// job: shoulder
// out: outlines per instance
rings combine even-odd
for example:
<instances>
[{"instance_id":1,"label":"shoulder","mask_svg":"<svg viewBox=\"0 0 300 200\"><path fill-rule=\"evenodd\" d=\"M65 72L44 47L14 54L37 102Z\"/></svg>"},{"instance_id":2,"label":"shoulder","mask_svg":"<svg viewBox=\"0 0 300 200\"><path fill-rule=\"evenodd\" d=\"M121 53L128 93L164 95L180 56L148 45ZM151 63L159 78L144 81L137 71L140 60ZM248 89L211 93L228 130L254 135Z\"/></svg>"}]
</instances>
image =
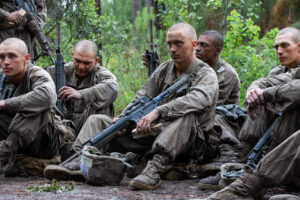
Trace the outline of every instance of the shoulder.
<instances>
[{"instance_id":1,"label":"shoulder","mask_svg":"<svg viewBox=\"0 0 300 200\"><path fill-rule=\"evenodd\" d=\"M109 78L116 79L116 78L112 72L108 69L105 67L104 67L97 63L94 67L94 69L93 69L95 73L96 78L99 79L105 78L105 79Z\"/></svg>"},{"instance_id":2,"label":"shoulder","mask_svg":"<svg viewBox=\"0 0 300 200\"><path fill-rule=\"evenodd\" d=\"M282 65L278 66L274 68L269 72L268 77L272 77L283 73L285 72L286 68L285 66L280 66Z\"/></svg>"},{"instance_id":3,"label":"shoulder","mask_svg":"<svg viewBox=\"0 0 300 200\"><path fill-rule=\"evenodd\" d=\"M227 75L238 78L238 75L235 69L228 63L222 59L221 62L221 67L219 68L223 68L222 69L220 73L225 73L223 74Z\"/></svg>"},{"instance_id":4,"label":"shoulder","mask_svg":"<svg viewBox=\"0 0 300 200\"><path fill-rule=\"evenodd\" d=\"M28 74L30 79L39 78L44 78L45 82L47 80L52 80L51 76L50 75L47 71L42 68L38 66L36 66L32 64L28 64Z\"/></svg>"}]
</instances>

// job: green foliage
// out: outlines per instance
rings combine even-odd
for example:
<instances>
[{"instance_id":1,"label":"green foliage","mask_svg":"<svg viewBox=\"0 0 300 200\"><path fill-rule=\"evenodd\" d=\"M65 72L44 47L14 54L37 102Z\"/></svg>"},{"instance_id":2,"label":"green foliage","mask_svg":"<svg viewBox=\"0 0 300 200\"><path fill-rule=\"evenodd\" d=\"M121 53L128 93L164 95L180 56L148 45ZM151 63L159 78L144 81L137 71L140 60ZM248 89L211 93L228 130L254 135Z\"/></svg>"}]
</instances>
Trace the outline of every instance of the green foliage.
<instances>
[{"instance_id":1,"label":"green foliage","mask_svg":"<svg viewBox=\"0 0 300 200\"><path fill-rule=\"evenodd\" d=\"M228 30L225 35L225 45L222 51L222 57L236 69L241 81L241 100L240 104L244 102L247 89L253 81L266 76L270 70L279 64L277 57L273 48L273 45L278 29L273 29L269 32L261 39L259 37L260 28L256 25L255 26L253 22L250 18L246 19L240 15L237 11L233 10L227 18L228 22Z\"/></svg>"},{"instance_id":2,"label":"green foliage","mask_svg":"<svg viewBox=\"0 0 300 200\"><path fill-rule=\"evenodd\" d=\"M75 187L76 186L75 182L72 182L68 184L62 185L58 184L60 183L54 179L55 180L52 180L50 184L45 184L42 186L33 186L31 185L27 187L28 191L33 192L61 192L72 191Z\"/></svg>"}]
</instances>

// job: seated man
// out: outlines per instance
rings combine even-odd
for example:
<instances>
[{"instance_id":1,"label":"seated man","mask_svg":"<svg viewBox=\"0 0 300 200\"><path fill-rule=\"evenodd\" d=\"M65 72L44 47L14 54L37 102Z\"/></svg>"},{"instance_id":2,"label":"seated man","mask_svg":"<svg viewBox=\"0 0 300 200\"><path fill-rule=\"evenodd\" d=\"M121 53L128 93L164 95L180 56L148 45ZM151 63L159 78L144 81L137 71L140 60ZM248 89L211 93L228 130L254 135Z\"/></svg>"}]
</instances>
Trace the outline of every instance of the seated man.
<instances>
[{"instance_id":1,"label":"seated man","mask_svg":"<svg viewBox=\"0 0 300 200\"><path fill-rule=\"evenodd\" d=\"M284 132L277 132L272 135L272 138L280 138L279 144L274 149L264 156L259 163L257 168L254 172L250 169L246 170L240 178L222 190L210 196L208 199L216 200L227 199L254 199L263 194L263 188L287 185L296 187L300 187L300 173L299 169L300 165L300 131L291 134L287 133L282 130ZM249 107L256 106L252 104L262 103L267 104L273 112L281 112L285 113L296 109L299 113L300 91L300 80L296 80L300 78L300 72L298 68L295 73L287 74L286 73L287 79L295 79L279 86L274 86L263 90L262 95L260 95L260 102L254 102L256 101L249 102ZM299 197L288 195L280 195L275 198L278 199L300 199Z\"/></svg>"},{"instance_id":2,"label":"seated man","mask_svg":"<svg viewBox=\"0 0 300 200\"><path fill-rule=\"evenodd\" d=\"M259 139L267 129L273 121L274 117L274 113L264 106L264 102L262 99L262 95L264 90L268 91L270 86L276 86L280 87L281 84L290 80L290 76L286 75L292 72L296 68L300 67L300 31L294 28L288 27L279 31L276 37L274 46L281 65L281 66L274 68L269 74L267 78L262 78L254 81L248 89L246 100L248 104L247 108L250 115L246 120L240 132L239 138L242 143L241 147L242 153L241 157L244 158ZM273 135L278 135L272 139L276 144L281 142L280 136L284 133L288 135L293 133L300 128L298 121L300 112L296 108L295 110L283 113L282 117L273 130Z\"/></svg>"},{"instance_id":3,"label":"seated man","mask_svg":"<svg viewBox=\"0 0 300 200\"><path fill-rule=\"evenodd\" d=\"M214 151L207 146L214 123L215 110L218 92L218 83L216 75L213 69L203 62L194 57L194 51L197 45L195 29L190 25L185 23L174 24L168 31L167 36L167 42L170 54L172 59L162 64L150 77L142 89L137 92L136 99L143 96L155 97L164 91L185 74L190 74L195 75L188 82L187 89L178 94L174 94L165 100L155 109L140 120L136 126L137 134L147 133L151 132L151 124L158 122L164 123L159 135L135 139L130 132L118 137L117 137L110 143L108 152L116 151L121 153L132 152L142 155L150 151L153 155L153 159L149 161L143 172L131 181L130 185L136 188L152 190L160 186L161 182L160 175L167 170L174 160L205 157L208 151ZM76 140L75 145L81 145L96 134L114 122L111 119L102 115L92 115L86 122ZM73 179L73 175L79 175L74 172L79 170L79 164L78 159L61 166L47 166L44 171L44 175L50 179Z\"/></svg>"},{"instance_id":4,"label":"seated man","mask_svg":"<svg viewBox=\"0 0 300 200\"><path fill-rule=\"evenodd\" d=\"M0 45L0 62L2 70L1 74L2 76L0 90L0 140L0 175L9 170L13 164L17 151L35 157L48 159L58 154L60 142L58 133L55 131L54 118L55 112L54 110L56 99L54 82L46 71L39 67L35 66L30 63L30 57L26 45L22 40L15 38L10 38L3 41Z\"/></svg>"},{"instance_id":5,"label":"seated man","mask_svg":"<svg viewBox=\"0 0 300 200\"><path fill-rule=\"evenodd\" d=\"M76 129L76 136L88 117L93 114L104 114L112 117L114 113L113 104L118 95L118 85L115 76L110 71L98 64L99 57L97 55L98 50L96 45L92 42L87 40L84 40L77 43L72 54L73 62L68 63L64 66L65 76L65 82L66 86L62 87L59 92L59 97L63 100L64 114L65 118L74 122ZM53 66L48 68L48 71L55 81L55 67Z\"/></svg>"}]
</instances>

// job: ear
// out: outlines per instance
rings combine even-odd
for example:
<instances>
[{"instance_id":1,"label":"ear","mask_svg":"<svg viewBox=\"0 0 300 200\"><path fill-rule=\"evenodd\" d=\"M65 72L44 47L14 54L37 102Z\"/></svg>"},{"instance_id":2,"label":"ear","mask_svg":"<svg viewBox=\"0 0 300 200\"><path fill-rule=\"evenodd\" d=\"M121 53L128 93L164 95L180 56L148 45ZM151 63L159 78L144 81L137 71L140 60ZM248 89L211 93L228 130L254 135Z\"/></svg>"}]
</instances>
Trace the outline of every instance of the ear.
<instances>
[{"instance_id":1,"label":"ear","mask_svg":"<svg viewBox=\"0 0 300 200\"><path fill-rule=\"evenodd\" d=\"M219 45L217 48L216 46L216 54L219 55L222 49Z\"/></svg>"},{"instance_id":2,"label":"ear","mask_svg":"<svg viewBox=\"0 0 300 200\"><path fill-rule=\"evenodd\" d=\"M74 57L74 51L72 51L72 57Z\"/></svg>"},{"instance_id":3,"label":"ear","mask_svg":"<svg viewBox=\"0 0 300 200\"><path fill-rule=\"evenodd\" d=\"M30 61L30 56L31 55L27 54L25 56L25 64L28 64Z\"/></svg>"},{"instance_id":4,"label":"ear","mask_svg":"<svg viewBox=\"0 0 300 200\"><path fill-rule=\"evenodd\" d=\"M196 48L197 46L197 41L195 40L193 41L192 42L193 48Z\"/></svg>"},{"instance_id":5,"label":"ear","mask_svg":"<svg viewBox=\"0 0 300 200\"><path fill-rule=\"evenodd\" d=\"M100 58L100 57L97 56L95 60L96 60L96 63L98 63L98 62Z\"/></svg>"}]
</instances>

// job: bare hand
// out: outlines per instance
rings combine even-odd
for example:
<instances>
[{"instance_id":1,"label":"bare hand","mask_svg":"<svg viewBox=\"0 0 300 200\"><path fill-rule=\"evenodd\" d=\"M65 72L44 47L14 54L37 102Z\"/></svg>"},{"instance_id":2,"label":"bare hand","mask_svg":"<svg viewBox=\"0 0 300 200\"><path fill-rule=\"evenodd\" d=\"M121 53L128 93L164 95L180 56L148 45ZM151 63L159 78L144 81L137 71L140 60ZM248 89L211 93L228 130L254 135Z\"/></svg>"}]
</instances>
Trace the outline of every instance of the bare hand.
<instances>
[{"instance_id":1,"label":"bare hand","mask_svg":"<svg viewBox=\"0 0 300 200\"><path fill-rule=\"evenodd\" d=\"M77 90L71 87L65 86L63 87L59 90L59 97L62 99L66 99L71 100L69 99L77 100L81 100L83 98L80 92Z\"/></svg>"},{"instance_id":2,"label":"bare hand","mask_svg":"<svg viewBox=\"0 0 300 200\"><path fill-rule=\"evenodd\" d=\"M31 32L34 33L36 32L36 25L34 20L30 20L32 21L28 22L28 26Z\"/></svg>"},{"instance_id":3,"label":"bare hand","mask_svg":"<svg viewBox=\"0 0 300 200\"><path fill-rule=\"evenodd\" d=\"M250 104L253 107L255 107L259 105L264 105L265 103L263 95L263 90L258 88L257 89L249 90L251 91L247 92L246 100L249 106Z\"/></svg>"},{"instance_id":4,"label":"bare hand","mask_svg":"<svg viewBox=\"0 0 300 200\"><path fill-rule=\"evenodd\" d=\"M23 16L17 11L19 10L15 11L9 14L7 18L8 21L14 24L18 24L22 19Z\"/></svg>"},{"instance_id":5,"label":"bare hand","mask_svg":"<svg viewBox=\"0 0 300 200\"><path fill-rule=\"evenodd\" d=\"M0 102L0 110L4 110L5 106L5 102L6 101L2 100Z\"/></svg>"},{"instance_id":6,"label":"bare hand","mask_svg":"<svg viewBox=\"0 0 300 200\"><path fill-rule=\"evenodd\" d=\"M142 57L143 61L143 65L147 68L149 68L149 65L148 67L150 58L149 52L145 51Z\"/></svg>"},{"instance_id":7,"label":"bare hand","mask_svg":"<svg viewBox=\"0 0 300 200\"><path fill-rule=\"evenodd\" d=\"M139 134L139 133L146 134L151 132L151 123L155 121L157 118L158 120L158 118L160 114L158 110L155 109L141 119L138 123L136 127L136 133Z\"/></svg>"},{"instance_id":8,"label":"bare hand","mask_svg":"<svg viewBox=\"0 0 300 200\"><path fill-rule=\"evenodd\" d=\"M247 92L246 100L248 105L247 104L247 109L248 113L253 121L256 118L252 111L259 105L264 106L265 110L268 110L267 105L267 104L264 99L263 94L263 90L258 88L257 89L249 90L251 91Z\"/></svg>"}]
</instances>

